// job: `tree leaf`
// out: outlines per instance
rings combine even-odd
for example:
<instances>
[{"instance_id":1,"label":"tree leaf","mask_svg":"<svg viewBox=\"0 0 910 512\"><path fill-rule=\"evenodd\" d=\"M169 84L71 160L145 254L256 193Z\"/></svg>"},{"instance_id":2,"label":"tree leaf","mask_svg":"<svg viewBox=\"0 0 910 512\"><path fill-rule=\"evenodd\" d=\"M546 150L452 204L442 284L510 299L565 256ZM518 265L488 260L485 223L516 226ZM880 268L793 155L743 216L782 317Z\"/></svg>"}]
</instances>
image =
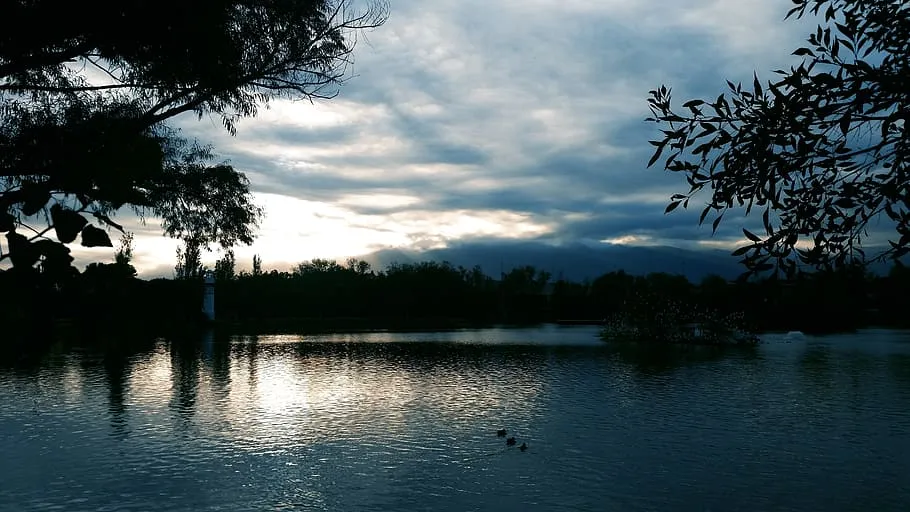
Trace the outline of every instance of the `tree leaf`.
<instances>
[{"instance_id":1,"label":"tree leaf","mask_svg":"<svg viewBox=\"0 0 910 512\"><path fill-rule=\"evenodd\" d=\"M91 225L86 225L82 232L82 236L81 245L85 247L114 247L107 233L101 229Z\"/></svg>"},{"instance_id":2,"label":"tree leaf","mask_svg":"<svg viewBox=\"0 0 910 512\"><path fill-rule=\"evenodd\" d=\"M665 210L665 214L667 214L671 212L677 208L681 203L680 201L674 201L670 203L669 204Z\"/></svg>"},{"instance_id":3,"label":"tree leaf","mask_svg":"<svg viewBox=\"0 0 910 512\"><path fill-rule=\"evenodd\" d=\"M124 233L124 229L122 225L116 222L111 219L106 215L96 211L93 214L97 219L107 225L116 229L122 233Z\"/></svg>"},{"instance_id":4,"label":"tree leaf","mask_svg":"<svg viewBox=\"0 0 910 512\"><path fill-rule=\"evenodd\" d=\"M6 236L11 261L14 267L20 268L31 267L35 264L40 256L39 254L25 236L11 230Z\"/></svg>"},{"instance_id":5,"label":"tree leaf","mask_svg":"<svg viewBox=\"0 0 910 512\"><path fill-rule=\"evenodd\" d=\"M2 213L0 216L0 232L8 232L14 229L15 227L16 218L12 215L8 213Z\"/></svg>"},{"instance_id":6,"label":"tree leaf","mask_svg":"<svg viewBox=\"0 0 910 512\"><path fill-rule=\"evenodd\" d=\"M851 198L844 197L837 199L834 203L836 206L847 209L852 208L856 206L855 202Z\"/></svg>"},{"instance_id":7,"label":"tree leaf","mask_svg":"<svg viewBox=\"0 0 910 512\"><path fill-rule=\"evenodd\" d=\"M70 209L62 207L58 204L54 204L50 209L51 217L58 240L65 244L73 242L88 222L82 215Z\"/></svg>"},{"instance_id":8,"label":"tree leaf","mask_svg":"<svg viewBox=\"0 0 910 512\"><path fill-rule=\"evenodd\" d=\"M762 239L756 235L748 230L744 228L742 230L745 236L750 240L754 242L758 242Z\"/></svg>"},{"instance_id":9,"label":"tree leaf","mask_svg":"<svg viewBox=\"0 0 910 512\"><path fill-rule=\"evenodd\" d=\"M710 206L706 206L700 215L699 221L699 225L703 224L704 220L709 212L710 212L711 208Z\"/></svg>"},{"instance_id":10,"label":"tree leaf","mask_svg":"<svg viewBox=\"0 0 910 512\"><path fill-rule=\"evenodd\" d=\"M713 236L716 232L723 217L723 213L716 218L715 219L712 224L712 234Z\"/></svg>"},{"instance_id":11,"label":"tree leaf","mask_svg":"<svg viewBox=\"0 0 910 512\"><path fill-rule=\"evenodd\" d=\"M646 167L650 168L660 157L666 145L666 140L657 147L653 155L649 160Z\"/></svg>"},{"instance_id":12,"label":"tree leaf","mask_svg":"<svg viewBox=\"0 0 910 512\"><path fill-rule=\"evenodd\" d=\"M839 123L839 127L841 130L842 134L846 136L849 130L852 119L849 112L842 116Z\"/></svg>"},{"instance_id":13,"label":"tree leaf","mask_svg":"<svg viewBox=\"0 0 910 512\"><path fill-rule=\"evenodd\" d=\"M50 194L45 188L38 186L33 185L29 186L24 186L21 190L25 196L20 210L23 215L27 217L33 216L46 206L50 199Z\"/></svg>"}]
</instances>

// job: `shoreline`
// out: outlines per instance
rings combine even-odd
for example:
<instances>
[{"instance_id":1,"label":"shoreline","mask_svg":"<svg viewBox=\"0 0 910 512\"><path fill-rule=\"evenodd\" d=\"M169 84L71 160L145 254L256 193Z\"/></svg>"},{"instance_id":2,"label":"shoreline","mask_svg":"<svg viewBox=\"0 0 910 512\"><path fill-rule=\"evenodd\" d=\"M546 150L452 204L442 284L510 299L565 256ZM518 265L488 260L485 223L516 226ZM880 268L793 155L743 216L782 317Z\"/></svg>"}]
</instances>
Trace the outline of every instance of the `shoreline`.
<instances>
[{"instance_id":1,"label":"shoreline","mask_svg":"<svg viewBox=\"0 0 910 512\"><path fill-rule=\"evenodd\" d=\"M582 316L548 317L509 322L497 321L497 314L491 313L484 318L472 318L439 315L415 316L380 315L372 316L240 316L229 310L210 323L200 311L188 312L185 308L153 309L140 315L124 304L111 309L66 315L55 318L22 308L0 315L6 328L0 345L17 345L42 344L58 337L90 339L142 338L153 337L188 339L213 329L220 336L286 334L352 334L368 332L440 332L466 329L556 327L588 327L598 330L596 335L606 343L639 343L663 345L680 344L679 342L605 339L601 336L606 325L602 319ZM844 334L864 329L908 329L907 325L883 322L878 318L858 318L837 322L827 322L814 316L798 323L770 318L746 330L761 336L799 331L806 336ZM682 344L716 345L725 346L731 343L683 343Z\"/></svg>"},{"instance_id":2,"label":"shoreline","mask_svg":"<svg viewBox=\"0 0 910 512\"><path fill-rule=\"evenodd\" d=\"M440 332L467 329L486 329L495 328L516 329L548 326L563 327L596 327L602 329L604 324L591 321L546 320L513 323L474 321L465 319L440 317L404 319L359 317L313 318L308 317L290 318L220 319L209 321L200 316L196 318L162 320L155 318L66 318L51 320L34 329L28 329L29 323L24 321L14 330L26 335L48 330L58 330L107 331L128 328L155 335L183 332L215 330L239 335L270 334L296 334L383 332ZM846 328L816 329L816 325L806 326L789 326L755 330L755 335L782 334L797 331L805 335L822 335L845 334L867 329L886 329L903 330L906 326L869 323ZM626 342L626 340L603 340L609 342Z\"/></svg>"}]
</instances>

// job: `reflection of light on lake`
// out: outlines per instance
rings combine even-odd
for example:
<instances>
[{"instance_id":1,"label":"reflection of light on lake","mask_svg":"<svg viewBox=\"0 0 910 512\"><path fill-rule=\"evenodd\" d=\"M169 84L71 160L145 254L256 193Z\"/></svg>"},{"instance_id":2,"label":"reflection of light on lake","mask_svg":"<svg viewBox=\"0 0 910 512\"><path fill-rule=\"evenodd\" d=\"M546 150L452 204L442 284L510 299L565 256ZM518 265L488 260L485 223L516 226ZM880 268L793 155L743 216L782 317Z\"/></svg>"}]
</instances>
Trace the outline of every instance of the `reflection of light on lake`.
<instances>
[{"instance_id":1,"label":"reflection of light on lake","mask_svg":"<svg viewBox=\"0 0 910 512\"><path fill-rule=\"evenodd\" d=\"M64 367L61 379L64 397L68 401L77 401L82 399L83 391L83 377L74 358L68 358Z\"/></svg>"},{"instance_id":2,"label":"reflection of light on lake","mask_svg":"<svg viewBox=\"0 0 910 512\"><path fill-rule=\"evenodd\" d=\"M159 346L151 353L135 364L129 377L129 402L134 405L134 409L137 414L151 414L163 412L167 407L166 397L172 392L172 381L173 377L171 357L163 346Z\"/></svg>"},{"instance_id":3,"label":"reflection of light on lake","mask_svg":"<svg viewBox=\"0 0 910 512\"><path fill-rule=\"evenodd\" d=\"M345 341L308 343L298 337L238 338L232 343L215 342L211 347L177 347L164 342L130 364L126 399L134 422L180 429L191 428L198 435L213 437L228 446L260 453L339 443L352 443L428 451L434 444L490 434L477 431L476 424L489 424L491 429L507 422L527 430L545 405L540 402L547 379L537 373L548 361L539 351L526 353L519 348L483 349L452 343L382 343L379 336L344 335ZM69 381L82 373L75 365L67 365L63 378L68 393L78 393L81 387ZM163 415L179 420L173 423L152 419ZM427 439L425 425L439 425ZM424 437L413 437L422 430Z\"/></svg>"},{"instance_id":4,"label":"reflection of light on lake","mask_svg":"<svg viewBox=\"0 0 910 512\"><path fill-rule=\"evenodd\" d=\"M616 395L618 404L624 407L634 407L638 402L639 387L634 376L633 370L628 365L617 365L611 372L611 384L617 391Z\"/></svg>"},{"instance_id":5,"label":"reflection of light on lake","mask_svg":"<svg viewBox=\"0 0 910 512\"><path fill-rule=\"evenodd\" d=\"M532 372L511 372L509 381L502 380L496 371L490 371L489 361L476 361L453 352L451 359L439 359L438 355L417 358L380 346L367 349L364 345L346 347L332 344L315 344L304 351L295 343L268 344L244 343L231 345L230 382L226 393L217 393L217 383L207 377L200 380L195 408L204 409L206 418L219 418L212 426L197 425L201 428L214 428L229 442L253 450L270 449L344 441L361 442L372 434L391 439L405 438L414 424L430 421L447 424L449 436L468 428L480 418L489 418L490 425L498 425L504 410L517 408L526 416L538 409L534 402L542 385Z\"/></svg>"},{"instance_id":6,"label":"reflection of light on lake","mask_svg":"<svg viewBox=\"0 0 910 512\"><path fill-rule=\"evenodd\" d=\"M282 416L292 416L309 405L305 385L298 376L294 374L290 364L286 361L276 361L269 364L269 368L259 371L254 392L256 397L254 403L260 413L269 417Z\"/></svg>"}]
</instances>

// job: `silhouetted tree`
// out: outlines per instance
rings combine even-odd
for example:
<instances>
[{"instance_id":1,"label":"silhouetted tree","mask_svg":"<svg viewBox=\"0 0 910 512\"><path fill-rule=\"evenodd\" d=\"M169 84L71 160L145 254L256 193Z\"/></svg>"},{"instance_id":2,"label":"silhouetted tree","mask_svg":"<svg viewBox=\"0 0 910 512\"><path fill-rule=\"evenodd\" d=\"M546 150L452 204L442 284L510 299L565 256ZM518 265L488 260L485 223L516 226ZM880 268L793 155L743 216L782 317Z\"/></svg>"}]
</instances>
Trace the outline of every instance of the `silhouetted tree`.
<instances>
[{"instance_id":1,"label":"silhouetted tree","mask_svg":"<svg viewBox=\"0 0 910 512\"><path fill-rule=\"evenodd\" d=\"M319 273L338 272L344 270L344 268L336 262L330 260L317 258L307 262L298 264L295 270L295 273L302 275L314 273Z\"/></svg>"},{"instance_id":2,"label":"silhouetted tree","mask_svg":"<svg viewBox=\"0 0 910 512\"><path fill-rule=\"evenodd\" d=\"M345 262L346 268L360 275L365 275L371 271L371 265L366 261L351 257Z\"/></svg>"},{"instance_id":3,"label":"silhouetted tree","mask_svg":"<svg viewBox=\"0 0 910 512\"><path fill-rule=\"evenodd\" d=\"M638 277L621 271L605 273L591 283L562 280L538 289L548 275L533 267L517 267L510 281L495 281L478 267L467 269L433 261L392 265L381 271L364 272L362 261L350 260L341 265L331 260L319 259L298 265L294 272L258 269L255 275L244 271L234 279L218 278L218 319L228 322L236 321L258 331L282 324L293 330L320 325L346 331L362 327L408 327L433 328L506 323L536 323L565 319L606 320L637 325L643 333L656 340L680 335L680 326L691 323L722 326L743 325L760 330L799 330L818 333L847 331L864 325L907 326L906 291L910 285L910 272L897 265L888 276L873 276L854 266L828 272L803 273L796 279L775 279L729 282L718 276L708 276L696 285L682 276L658 273ZM181 279L142 281L117 270L117 264L92 264L82 277L85 285L76 296L81 300L45 304L44 314L72 314L97 309L98 297L116 297L116 307L106 305L103 314L125 315L133 325L148 319L191 319L198 310L203 291L198 281ZM16 310L19 296L25 296L8 275L0 274L0 287L16 290L17 301L9 304L9 295L0 294L0 310ZM148 329L164 328L149 321Z\"/></svg>"},{"instance_id":4,"label":"silhouetted tree","mask_svg":"<svg viewBox=\"0 0 910 512\"><path fill-rule=\"evenodd\" d=\"M888 323L904 327L910 327L910 315L908 315L908 304L907 293L910 288L910 268L896 262L891 269L886 279L883 279L879 286L879 294L880 298L878 305L882 311Z\"/></svg>"},{"instance_id":5,"label":"silhouetted tree","mask_svg":"<svg viewBox=\"0 0 910 512\"><path fill-rule=\"evenodd\" d=\"M592 282L591 291L593 299L597 305L598 309L597 317L601 317L607 314L616 312L624 308L627 302L633 297L635 288L635 277L620 270L620 271L607 273L599 277Z\"/></svg>"},{"instance_id":6,"label":"silhouetted tree","mask_svg":"<svg viewBox=\"0 0 910 512\"><path fill-rule=\"evenodd\" d=\"M684 174L690 185L689 193L673 195L666 212L688 204L704 187L712 190L699 222L714 212L714 230L730 208L763 209L764 235L743 230L750 243L736 250L751 273L777 269L791 275L799 271L800 263L819 269L844 266L851 262L868 260L860 245L872 221L884 216L897 232L888 250L877 257L899 257L910 251L910 147L907 122L910 117L910 11L904 3L887 0L796 0L786 18L801 18L809 12L824 15L824 24L808 37L808 46L792 52L804 58L801 65L777 72L782 77L763 86L757 75L750 89L728 81L730 97L722 93L715 101L691 100L682 104L684 111L673 110L670 90L664 86L650 92L649 104L654 117L648 119L662 125L663 138L651 142L656 148L648 166L664 157L663 168ZM796 248L799 242L810 244L808 249Z\"/></svg>"},{"instance_id":7,"label":"silhouetted tree","mask_svg":"<svg viewBox=\"0 0 910 512\"><path fill-rule=\"evenodd\" d=\"M127 313L128 309L135 305L132 299L141 281L136 279L137 271L132 264L133 252L132 245L133 237L132 233L124 233L121 237L118 249L115 254L113 263L105 263L95 262L88 264L79 279L79 286L63 297L64 300L56 301L61 306L52 314L73 313L72 307L67 311L65 303L70 302L78 305L75 311L79 312L81 316L93 318L96 322L113 320ZM98 307L99 304L106 304L103 308Z\"/></svg>"},{"instance_id":8,"label":"silhouetted tree","mask_svg":"<svg viewBox=\"0 0 910 512\"><path fill-rule=\"evenodd\" d=\"M217 260L214 269L215 277L218 282L229 281L235 278L235 270L236 262L234 253L232 249L227 249L219 260Z\"/></svg>"},{"instance_id":9,"label":"silhouetted tree","mask_svg":"<svg viewBox=\"0 0 910 512\"><path fill-rule=\"evenodd\" d=\"M731 287L727 280L722 277L715 275L708 275L702 279L697 288L698 302L708 307L721 311L728 311L732 305Z\"/></svg>"},{"instance_id":10,"label":"silhouetted tree","mask_svg":"<svg viewBox=\"0 0 910 512\"><path fill-rule=\"evenodd\" d=\"M354 32L381 25L387 17L384 5L371 3L364 12L353 12L348 0L301 0L263 3L257 0L126 2L90 6L56 0L14 0L3 5L0 33L14 36L0 38L0 232L6 233L6 248L0 246L0 261L8 259L16 270L57 280L74 275L67 245L81 236L82 246L112 246L104 226L122 229L110 216L124 207L161 219L166 234L187 241L186 253L196 253L216 242L224 247L251 241L260 213L253 203L245 177L225 163L216 163L210 149L182 138L162 123L184 112L216 116L233 135L237 120L255 115L259 106L277 98L331 98L351 61ZM57 239L45 237L52 230Z\"/></svg>"},{"instance_id":11,"label":"silhouetted tree","mask_svg":"<svg viewBox=\"0 0 910 512\"><path fill-rule=\"evenodd\" d=\"M178 246L177 251L177 262L174 269L176 279L191 279L201 276L203 272L203 267L201 259L201 244L193 240L185 240L183 246Z\"/></svg>"},{"instance_id":12,"label":"silhouetted tree","mask_svg":"<svg viewBox=\"0 0 910 512\"><path fill-rule=\"evenodd\" d=\"M103 280L121 282L135 278L137 274L135 267L131 263L133 256L133 234L128 232L121 236L118 249L115 254L113 263L90 263L84 272L85 276L97 281Z\"/></svg>"},{"instance_id":13,"label":"silhouetted tree","mask_svg":"<svg viewBox=\"0 0 910 512\"><path fill-rule=\"evenodd\" d=\"M130 277L136 277L137 273L136 269L131 264L133 257L133 243L134 237L132 232L126 232L121 235L119 247L115 255L115 264L123 268L124 269L124 273Z\"/></svg>"}]
</instances>

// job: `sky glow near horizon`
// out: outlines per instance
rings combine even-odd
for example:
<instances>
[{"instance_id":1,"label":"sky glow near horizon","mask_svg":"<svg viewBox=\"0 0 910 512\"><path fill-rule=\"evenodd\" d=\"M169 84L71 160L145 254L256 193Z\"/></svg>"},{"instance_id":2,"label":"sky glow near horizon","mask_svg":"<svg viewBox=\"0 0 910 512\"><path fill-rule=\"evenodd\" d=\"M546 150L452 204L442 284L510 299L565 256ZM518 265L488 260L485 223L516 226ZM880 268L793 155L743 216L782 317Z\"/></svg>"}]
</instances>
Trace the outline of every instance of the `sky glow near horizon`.
<instances>
[{"instance_id":1,"label":"sky glow near horizon","mask_svg":"<svg viewBox=\"0 0 910 512\"><path fill-rule=\"evenodd\" d=\"M670 194L688 190L684 178L646 167L657 126L646 123L648 90L666 83L678 100L715 96L725 90L725 79L750 83L755 70L763 81L773 78L772 71L798 62L790 55L816 21L783 21L790 0L466 0L392 0L389 22L359 38L352 75L336 99L317 103L280 101L240 124L233 138L215 121L185 116L171 122L186 135L213 144L217 154L247 174L266 215L254 246L235 248L239 267L248 267L253 254L260 254L266 267L283 268L314 258L342 259L386 248L436 248L473 238L536 239L550 243L599 242L729 248L741 240L742 219L728 217L712 239L710 226L697 227L699 207L663 215ZM164 237L154 218L144 226L132 219L121 219L134 234L134 264L143 276L171 275L177 243ZM74 256L100 260L104 251L73 247ZM211 262L219 255L216 251L203 260Z\"/></svg>"}]
</instances>

